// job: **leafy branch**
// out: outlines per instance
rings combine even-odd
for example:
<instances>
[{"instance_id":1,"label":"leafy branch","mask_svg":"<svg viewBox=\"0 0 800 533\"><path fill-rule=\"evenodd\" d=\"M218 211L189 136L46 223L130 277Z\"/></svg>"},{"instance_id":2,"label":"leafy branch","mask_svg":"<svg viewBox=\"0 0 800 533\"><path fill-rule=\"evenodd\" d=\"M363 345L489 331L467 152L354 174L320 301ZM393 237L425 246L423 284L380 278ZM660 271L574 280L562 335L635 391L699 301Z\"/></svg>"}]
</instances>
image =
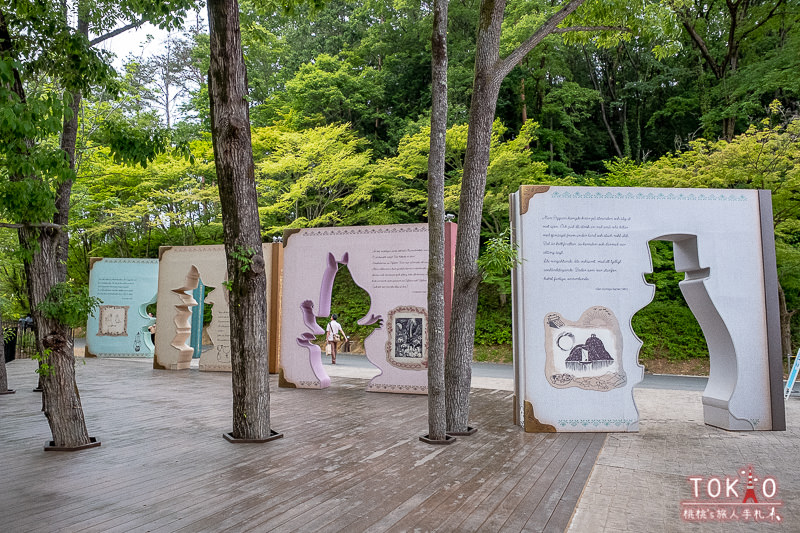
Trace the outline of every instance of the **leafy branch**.
<instances>
[{"instance_id":1,"label":"leafy branch","mask_svg":"<svg viewBox=\"0 0 800 533\"><path fill-rule=\"evenodd\" d=\"M253 262L253 258L257 252L254 248L246 248L237 244L229 254L241 264L241 272L244 273L251 269Z\"/></svg>"},{"instance_id":2,"label":"leafy branch","mask_svg":"<svg viewBox=\"0 0 800 533\"><path fill-rule=\"evenodd\" d=\"M31 356L31 359L36 360L38 363L37 369L34 371L39 375L44 377L48 377L54 375L55 371L54 367L49 363L49 357L51 353L51 349L46 349L42 352L37 352Z\"/></svg>"},{"instance_id":3,"label":"leafy branch","mask_svg":"<svg viewBox=\"0 0 800 533\"><path fill-rule=\"evenodd\" d=\"M103 302L99 298L89 295L89 287L75 287L67 283L62 282L54 285L44 300L37 306L37 310L45 316L71 328L85 326L88 316L93 314L98 305Z\"/></svg>"}]
</instances>

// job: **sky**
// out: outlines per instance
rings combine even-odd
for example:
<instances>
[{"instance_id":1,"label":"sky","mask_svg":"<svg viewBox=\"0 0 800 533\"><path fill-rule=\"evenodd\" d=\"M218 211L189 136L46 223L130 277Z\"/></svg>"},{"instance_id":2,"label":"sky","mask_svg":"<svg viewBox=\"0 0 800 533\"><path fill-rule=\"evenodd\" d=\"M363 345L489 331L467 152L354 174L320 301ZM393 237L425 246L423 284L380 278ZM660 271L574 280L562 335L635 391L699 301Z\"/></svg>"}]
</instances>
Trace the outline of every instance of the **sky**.
<instances>
[{"instance_id":1,"label":"sky","mask_svg":"<svg viewBox=\"0 0 800 533\"><path fill-rule=\"evenodd\" d=\"M120 72L124 60L131 54L136 56L147 57L158 53L162 51L164 42L169 33L148 23L142 27L134 30L129 30L122 34L101 43L100 42L99 48L110 51L117 56L114 62L114 67ZM152 40L148 41L148 35L152 36Z\"/></svg>"},{"instance_id":2,"label":"sky","mask_svg":"<svg viewBox=\"0 0 800 533\"><path fill-rule=\"evenodd\" d=\"M146 22L141 28L129 30L115 37L100 43L97 47L112 52L116 56L112 63L117 72L122 74L125 61L133 56L139 59L145 59L151 56L159 54L164 51L166 41L170 33ZM170 105L170 110L173 120L179 117L178 109L184 98L179 96L177 100L173 101ZM185 20L184 26L192 26L197 22L195 13L190 13ZM155 106L154 110L163 118L167 117L162 108ZM183 30L172 31L174 36L182 36ZM204 19L200 13L202 23Z\"/></svg>"}]
</instances>

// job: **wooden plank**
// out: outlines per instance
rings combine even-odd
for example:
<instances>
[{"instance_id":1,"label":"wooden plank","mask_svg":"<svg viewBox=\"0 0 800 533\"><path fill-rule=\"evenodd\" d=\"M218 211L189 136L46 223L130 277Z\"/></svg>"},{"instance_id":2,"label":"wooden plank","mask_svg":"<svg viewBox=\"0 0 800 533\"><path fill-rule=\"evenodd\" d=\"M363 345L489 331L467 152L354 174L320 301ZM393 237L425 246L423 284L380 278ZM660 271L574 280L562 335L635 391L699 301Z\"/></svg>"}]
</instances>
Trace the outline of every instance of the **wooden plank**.
<instances>
[{"instance_id":1,"label":"wooden plank","mask_svg":"<svg viewBox=\"0 0 800 533\"><path fill-rule=\"evenodd\" d=\"M286 437L264 445L232 445L221 437L230 427L230 378L229 374L153 370L151 362L95 358L77 366L78 381L90 435L100 438L102 447L71 453L43 452L42 447L49 434L39 394L23 391L0 399L0 465L4 489L0 494L3 530L21 531L41 529L94 532L133 531L405 531L415 529L468 531L548 527L550 531L569 520L604 437L567 434L526 434L509 422L512 396L506 391L472 390L471 422L480 432L443 448L420 443L418 437L427 431L427 398L423 396L365 393L365 380L336 378L328 390L279 389L271 378L272 424ZM19 390L28 381L35 386L34 361L15 361L9 365L9 380Z\"/></svg>"},{"instance_id":2,"label":"wooden plank","mask_svg":"<svg viewBox=\"0 0 800 533\"><path fill-rule=\"evenodd\" d=\"M548 487L539 484L530 491L525 501L529 503L538 498L539 502L533 510L530 517L521 529L527 531L542 531L549 522L559 502L563 500L566 490L584 459L593 441L593 435L589 434L579 435L579 440L573 452L557 473ZM522 523L522 513L516 513L510 523L513 530L517 524Z\"/></svg>"},{"instance_id":3,"label":"wooden plank","mask_svg":"<svg viewBox=\"0 0 800 533\"><path fill-rule=\"evenodd\" d=\"M502 472L502 476L497 477L496 485L486 494L482 492L475 495L474 501L470 502L471 506L460 513L464 518L458 527L459 531L477 531L481 529L485 521L491 517L506 498L522 480L526 476L536 478L545 465L555 457L564 443L563 435L545 434L542 439L530 453L525 454L522 461L514 467Z\"/></svg>"},{"instance_id":4,"label":"wooden plank","mask_svg":"<svg viewBox=\"0 0 800 533\"><path fill-rule=\"evenodd\" d=\"M567 435L569 439L563 439L564 435L560 435L556 443L549 451L555 452L542 457L528 472L516 479L517 483L505 496L500 504L495 507L490 515L478 529L488 531L498 531L502 528L506 528L506 524L517 516L515 513L523 514L525 521L530 515L530 511L537 501L527 508L523 504L532 487L544 483L549 486L550 478L555 476L574 449L576 444L574 435ZM519 529L509 528L509 531L521 530L521 526Z\"/></svg>"},{"instance_id":5,"label":"wooden plank","mask_svg":"<svg viewBox=\"0 0 800 533\"><path fill-rule=\"evenodd\" d=\"M589 446L584 456L555 508L551 514L543 531L549 533L560 533L566 531L578 500L581 495L595 464L600 451L605 443L608 434L600 433L595 433Z\"/></svg>"}]
</instances>

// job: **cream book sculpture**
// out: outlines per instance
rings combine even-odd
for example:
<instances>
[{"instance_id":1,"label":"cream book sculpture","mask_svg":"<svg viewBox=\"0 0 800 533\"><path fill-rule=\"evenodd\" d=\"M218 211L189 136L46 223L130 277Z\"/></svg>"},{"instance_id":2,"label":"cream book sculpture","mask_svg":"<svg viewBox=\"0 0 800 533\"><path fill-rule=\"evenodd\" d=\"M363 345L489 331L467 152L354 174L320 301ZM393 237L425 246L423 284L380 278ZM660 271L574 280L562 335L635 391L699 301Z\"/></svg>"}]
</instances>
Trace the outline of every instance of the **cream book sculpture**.
<instances>
[{"instance_id":1,"label":"cream book sculpture","mask_svg":"<svg viewBox=\"0 0 800 533\"><path fill-rule=\"evenodd\" d=\"M702 398L705 423L729 430L785 430L774 239L770 191L742 190L607 188L524 186L511 196L512 229L520 261L512 276L514 320L515 392L515 420L528 431L638 431L639 417L631 389L643 379L643 367L637 362L641 342L631 328L631 317L652 300L655 289L643 277L652 270L648 243L654 239L673 242L676 270L686 274L679 287L705 335L710 354L710 376Z\"/></svg>"}]
</instances>

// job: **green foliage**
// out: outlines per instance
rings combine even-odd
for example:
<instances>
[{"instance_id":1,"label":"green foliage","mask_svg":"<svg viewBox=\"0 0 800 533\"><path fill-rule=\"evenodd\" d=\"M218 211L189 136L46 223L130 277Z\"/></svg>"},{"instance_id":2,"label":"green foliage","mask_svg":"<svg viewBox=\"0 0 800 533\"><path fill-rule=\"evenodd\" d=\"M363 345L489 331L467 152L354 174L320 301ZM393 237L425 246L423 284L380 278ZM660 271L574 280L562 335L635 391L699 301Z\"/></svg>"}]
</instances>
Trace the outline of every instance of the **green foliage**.
<instances>
[{"instance_id":1,"label":"green foliage","mask_svg":"<svg viewBox=\"0 0 800 533\"><path fill-rule=\"evenodd\" d=\"M70 217L72 250L70 254L69 273L72 278L88 282L88 261L90 256L113 257L156 257L159 246L206 244L216 244L222 241L221 213L210 138L191 141L191 148L196 157L194 163L173 152L161 154L145 168L116 164L106 148L89 143L77 180L73 186L73 199Z\"/></svg>"},{"instance_id":2,"label":"green foliage","mask_svg":"<svg viewBox=\"0 0 800 533\"><path fill-rule=\"evenodd\" d=\"M475 327L475 343L479 345L487 345L510 344L512 341L512 331L511 310L509 305L502 309L479 306Z\"/></svg>"},{"instance_id":3,"label":"green foliage","mask_svg":"<svg viewBox=\"0 0 800 533\"><path fill-rule=\"evenodd\" d=\"M246 248L237 244L230 252L230 256L233 257L238 266L238 272L245 273L249 271L252 267L253 259L257 252L257 250L250 248ZM230 292L233 290L234 279L229 279L222 282L223 287Z\"/></svg>"},{"instance_id":4,"label":"green foliage","mask_svg":"<svg viewBox=\"0 0 800 533\"><path fill-rule=\"evenodd\" d=\"M655 294L652 302L632 317L632 327L643 343L640 353L640 359L657 358L667 358L671 360L681 360L698 357L708 357L708 348L700 326L685 301L679 287L679 283L686 275L675 271L672 243L663 241L654 241L649 244L653 269L651 274L646 275L647 282L655 285Z\"/></svg>"},{"instance_id":5,"label":"green foliage","mask_svg":"<svg viewBox=\"0 0 800 533\"><path fill-rule=\"evenodd\" d=\"M689 308L676 302L657 299L634 315L632 322L632 326L636 334L644 342L639 355L640 359L657 358L667 358L671 360L681 360L700 357L708 357L708 348L701 330L694 316Z\"/></svg>"},{"instance_id":6,"label":"green foliage","mask_svg":"<svg viewBox=\"0 0 800 533\"><path fill-rule=\"evenodd\" d=\"M367 175L371 154L366 143L345 125L334 125L294 132L279 128L264 128L255 132L253 142L260 202L259 211L266 235L274 235L288 228L334 225L355 225L361 223L375 223L377 213L369 211L380 205L373 194L383 185Z\"/></svg>"},{"instance_id":7,"label":"green foliage","mask_svg":"<svg viewBox=\"0 0 800 533\"><path fill-rule=\"evenodd\" d=\"M512 311L511 306L502 293L498 293L496 286L483 284L479 288L479 296L476 319L475 332L475 345L490 345L509 344L512 340Z\"/></svg>"},{"instance_id":8,"label":"green foliage","mask_svg":"<svg viewBox=\"0 0 800 533\"><path fill-rule=\"evenodd\" d=\"M690 142L687 150L666 155L654 162L636 166L624 161L616 161L609 165L608 183L630 186L665 187L755 188L772 190L773 214L776 231L788 235L793 234L800 211L800 167L796 164L800 153L800 119L794 118L785 123L779 122L774 124L767 118L757 125L751 125L746 132L735 137L729 142L723 140L711 141L700 139ZM782 107L776 102L774 108L781 111Z\"/></svg>"},{"instance_id":9,"label":"green foliage","mask_svg":"<svg viewBox=\"0 0 800 533\"><path fill-rule=\"evenodd\" d=\"M230 255L239 263L241 272L246 273L252 266L253 258L256 254L257 250L250 248L246 248L240 245L236 245L232 251L231 249Z\"/></svg>"},{"instance_id":10,"label":"green foliage","mask_svg":"<svg viewBox=\"0 0 800 533\"><path fill-rule=\"evenodd\" d=\"M482 272L484 282L495 287L500 294L511 294L510 271L520 263L517 246L511 243L509 230L505 230L498 236L487 240L478 259L478 265Z\"/></svg>"},{"instance_id":11,"label":"green foliage","mask_svg":"<svg viewBox=\"0 0 800 533\"><path fill-rule=\"evenodd\" d=\"M787 242L779 233L776 237L776 250L779 282L785 296L787 311L791 312L800 308L800 249L797 242ZM796 347L800 344L800 316L796 311L791 317L792 329L792 344ZM792 237L798 234L793 232ZM793 354L795 350L791 350Z\"/></svg>"},{"instance_id":12,"label":"green foliage","mask_svg":"<svg viewBox=\"0 0 800 533\"><path fill-rule=\"evenodd\" d=\"M38 362L38 364L35 373L43 377L49 377L54 375L56 369L48 362L52 351L50 349L46 349L42 352L35 352L30 358Z\"/></svg>"},{"instance_id":13,"label":"green foliage","mask_svg":"<svg viewBox=\"0 0 800 533\"><path fill-rule=\"evenodd\" d=\"M370 298L367 292L355 283L346 265L340 265L334 280L332 293L331 312L338 315L338 321L348 336L354 340L359 338L362 342L379 326L376 324L361 326L356 323L368 314L370 307ZM329 317L318 317L316 322L324 330L329 322Z\"/></svg>"},{"instance_id":14,"label":"green foliage","mask_svg":"<svg viewBox=\"0 0 800 533\"><path fill-rule=\"evenodd\" d=\"M47 296L38 306L37 310L46 317L53 319L70 328L85 327L88 316L93 315L95 310L102 302L99 298L90 296L88 286L77 287L68 283L58 283L53 285Z\"/></svg>"},{"instance_id":15,"label":"green foliage","mask_svg":"<svg viewBox=\"0 0 800 533\"><path fill-rule=\"evenodd\" d=\"M107 146L115 164L140 165L143 169L158 156L172 149L193 163L193 157L190 151L188 144L184 143L174 148L171 144L171 136L169 130L160 125L157 118L153 115L146 117L137 117L135 123L125 117L113 116L104 120L94 136L95 142Z\"/></svg>"},{"instance_id":16,"label":"green foliage","mask_svg":"<svg viewBox=\"0 0 800 533\"><path fill-rule=\"evenodd\" d=\"M675 271L674 260L674 254L671 242L663 241L653 241L649 243L653 272L644 276L646 281L655 287L654 301L660 301L675 302L685 306L685 301L680 290L679 283L685 278L685 274L681 273Z\"/></svg>"},{"instance_id":17,"label":"green foliage","mask_svg":"<svg viewBox=\"0 0 800 533\"><path fill-rule=\"evenodd\" d=\"M20 222L43 222L49 220L56 211L55 202L55 196L50 186L46 183L36 179L23 179L19 181L0 181L0 212L8 219Z\"/></svg>"},{"instance_id":18,"label":"green foliage","mask_svg":"<svg viewBox=\"0 0 800 533\"><path fill-rule=\"evenodd\" d=\"M64 119L71 113L66 103L72 98L68 93L49 92L29 94L24 101L13 89L15 81L14 72L23 66L13 59L0 57L0 176L6 179L0 183L0 211L4 217L19 223L35 223L47 221L55 211L55 188L61 181L73 178L65 153L48 141L60 130Z\"/></svg>"}]
</instances>

